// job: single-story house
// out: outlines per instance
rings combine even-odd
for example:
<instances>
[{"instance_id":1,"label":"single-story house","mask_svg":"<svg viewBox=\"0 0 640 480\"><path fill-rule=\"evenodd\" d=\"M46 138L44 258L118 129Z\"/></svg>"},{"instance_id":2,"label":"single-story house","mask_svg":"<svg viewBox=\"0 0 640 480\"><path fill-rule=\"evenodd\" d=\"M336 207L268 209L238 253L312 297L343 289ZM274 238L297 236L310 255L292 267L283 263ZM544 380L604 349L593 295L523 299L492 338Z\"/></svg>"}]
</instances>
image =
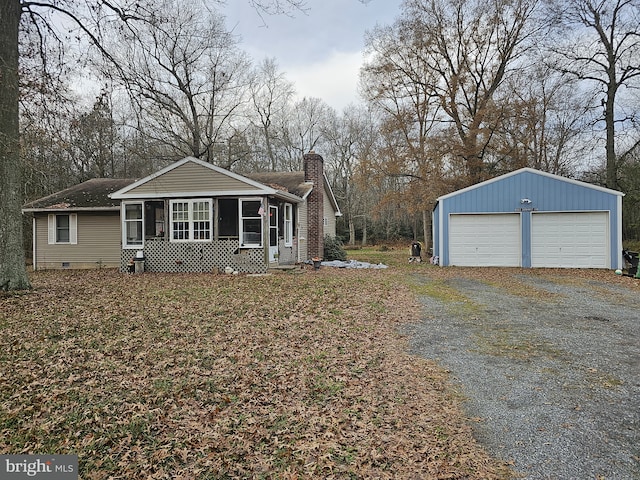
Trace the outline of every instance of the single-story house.
<instances>
[{"instance_id":1,"label":"single-story house","mask_svg":"<svg viewBox=\"0 0 640 480\"><path fill-rule=\"evenodd\" d=\"M294 264L323 256L324 235L336 236L336 217L342 215L323 169L323 157L311 152L304 155L304 172L264 173L244 176L191 157L184 158L153 174L139 180L107 179L94 179L26 204L22 212L33 214L33 269L117 267L126 272L132 259L143 257L146 272L208 272L227 268L246 273L264 273L271 267Z\"/></svg>"},{"instance_id":2,"label":"single-story house","mask_svg":"<svg viewBox=\"0 0 640 480\"><path fill-rule=\"evenodd\" d=\"M518 170L439 197L433 212L433 253L440 265L479 266L591 268L622 269L622 199L624 193L529 168L523 168Z\"/></svg>"}]
</instances>

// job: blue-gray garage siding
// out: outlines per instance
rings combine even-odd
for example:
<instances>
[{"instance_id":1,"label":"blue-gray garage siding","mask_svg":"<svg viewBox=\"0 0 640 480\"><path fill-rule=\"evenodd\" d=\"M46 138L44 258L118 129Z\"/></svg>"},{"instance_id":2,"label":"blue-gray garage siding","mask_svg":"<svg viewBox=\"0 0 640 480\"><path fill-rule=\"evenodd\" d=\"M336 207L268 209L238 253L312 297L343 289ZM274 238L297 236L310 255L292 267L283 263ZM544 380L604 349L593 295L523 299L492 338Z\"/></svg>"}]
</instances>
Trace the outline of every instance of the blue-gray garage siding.
<instances>
[{"instance_id":1,"label":"blue-gray garage siding","mask_svg":"<svg viewBox=\"0 0 640 480\"><path fill-rule=\"evenodd\" d=\"M433 213L433 227L434 255L438 256L441 265L450 265L450 248L449 228L451 215L462 214L483 214L516 213L520 216L521 236L519 240L522 251L520 266L531 267L531 220L532 212L606 212L608 216L608 255L607 268L622 268L621 250L622 246L622 193L608 189L528 168L524 168L470 187L440 197Z\"/></svg>"}]
</instances>

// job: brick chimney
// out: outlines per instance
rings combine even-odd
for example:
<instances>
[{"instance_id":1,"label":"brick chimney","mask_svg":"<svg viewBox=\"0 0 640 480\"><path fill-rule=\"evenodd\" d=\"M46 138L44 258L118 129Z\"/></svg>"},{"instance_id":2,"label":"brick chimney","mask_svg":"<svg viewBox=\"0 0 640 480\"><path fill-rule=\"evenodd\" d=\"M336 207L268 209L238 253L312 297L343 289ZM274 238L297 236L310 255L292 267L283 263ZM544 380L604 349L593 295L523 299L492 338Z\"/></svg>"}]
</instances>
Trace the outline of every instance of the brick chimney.
<instances>
[{"instance_id":1,"label":"brick chimney","mask_svg":"<svg viewBox=\"0 0 640 480\"><path fill-rule=\"evenodd\" d=\"M308 258L316 257L323 258L324 242L324 207L323 203L324 191L323 158L312 150L307 154L304 155L304 174L305 182L313 182L313 189L311 193L307 198L308 244Z\"/></svg>"}]
</instances>

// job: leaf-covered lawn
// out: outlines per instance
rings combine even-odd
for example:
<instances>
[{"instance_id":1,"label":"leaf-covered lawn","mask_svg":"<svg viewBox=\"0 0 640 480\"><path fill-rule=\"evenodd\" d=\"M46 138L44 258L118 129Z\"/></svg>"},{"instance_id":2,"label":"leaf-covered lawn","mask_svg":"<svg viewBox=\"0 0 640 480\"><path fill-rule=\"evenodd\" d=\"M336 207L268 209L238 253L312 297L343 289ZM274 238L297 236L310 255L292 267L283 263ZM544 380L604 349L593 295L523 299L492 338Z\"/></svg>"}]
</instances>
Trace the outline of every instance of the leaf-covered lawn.
<instances>
[{"instance_id":1,"label":"leaf-covered lawn","mask_svg":"<svg viewBox=\"0 0 640 480\"><path fill-rule=\"evenodd\" d=\"M0 296L0 454L47 453L79 455L81 479L348 478L505 478L507 470L478 447L460 407L460 400L448 389L446 374L434 364L411 355L398 331L403 324L417 320L421 310L409 289L393 271L322 269L318 271L262 276L123 274L107 270L35 273L31 276L33 292Z\"/></svg>"}]
</instances>

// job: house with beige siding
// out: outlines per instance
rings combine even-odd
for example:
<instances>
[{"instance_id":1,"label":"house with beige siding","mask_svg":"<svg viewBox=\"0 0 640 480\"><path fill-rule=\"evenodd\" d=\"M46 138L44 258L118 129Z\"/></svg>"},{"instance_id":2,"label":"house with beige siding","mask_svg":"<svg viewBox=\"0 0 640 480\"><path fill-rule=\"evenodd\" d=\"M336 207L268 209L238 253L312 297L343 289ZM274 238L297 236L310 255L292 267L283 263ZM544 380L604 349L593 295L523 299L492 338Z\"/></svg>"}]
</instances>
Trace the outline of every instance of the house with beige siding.
<instances>
[{"instance_id":1,"label":"house with beige siding","mask_svg":"<svg viewBox=\"0 0 640 480\"><path fill-rule=\"evenodd\" d=\"M335 236L336 217L341 215L338 205L324 174L322 157L312 152L304 156L304 171L258 173L244 176L191 157L184 158L151 175L138 180L95 179L31 202L23 207L23 212L33 214L33 263L35 269L115 267L127 272L133 258L144 258L144 270L155 272L206 272L223 270L229 267L238 272L259 273L280 265L291 265L323 256L323 235Z\"/></svg>"},{"instance_id":2,"label":"house with beige siding","mask_svg":"<svg viewBox=\"0 0 640 480\"><path fill-rule=\"evenodd\" d=\"M93 179L88 181L34 201L24 206L23 212L32 214L33 245L32 256L34 269L120 267L121 262L120 233L120 201L110 199L108 195L132 183L134 179Z\"/></svg>"}]
</instances>

